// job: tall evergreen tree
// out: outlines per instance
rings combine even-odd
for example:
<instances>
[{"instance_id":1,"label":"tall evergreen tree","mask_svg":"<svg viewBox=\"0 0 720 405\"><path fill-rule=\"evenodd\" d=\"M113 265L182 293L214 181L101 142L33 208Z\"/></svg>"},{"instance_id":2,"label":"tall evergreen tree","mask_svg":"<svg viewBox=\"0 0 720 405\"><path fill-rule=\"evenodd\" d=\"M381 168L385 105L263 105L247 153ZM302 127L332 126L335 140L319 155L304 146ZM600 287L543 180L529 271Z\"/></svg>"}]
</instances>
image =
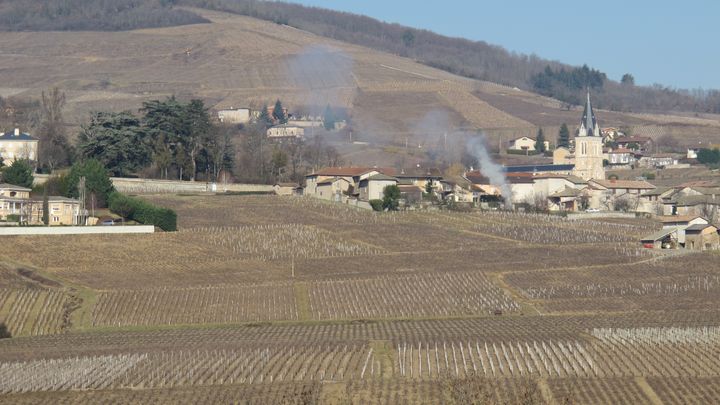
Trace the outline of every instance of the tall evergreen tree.
<instances>
[{"instance_id":1,"label":"tall evergreen tree","mask_svg":"<svg viewBox=\"0 0 720 405\"><path fill-rule=\"evenodd\" d=\"M325 109L323 116L323 120L324 126L326 130L330 130L334 129L337 119L333 110L330 106L329 104L328 104Z\"/></svg>"},{"instance_id":2,"label":"tall evergreen tree","mask_svg":"<svg viewBox=\"0 0 720 405\"><path fill-rule=\"evenodd\" d=\"M258 118L258 124L266 128L273 125L273 120L269 112L268 106L267 105L263 105Z\"/></svg>"},{"instance_id":3,"label":"tall evergreen tree","mask_svg":"<svg viewBox=\"0 0 720 405\"><path fill-rule=\"evenodd\" d=\"M79 155L86 159L96 159L115 176L126 176L136 172L150 164L152 155L152 150L146 138L146 134L139 119L128 111L118 113L100 112L94 114L89 125L83 127L79 137Z\"/></svg>"},{"instance_id":4,"label":"tall evergreen tree","mask_svg":"<svg viewBox=\"0 0 720 405\"><path fill-rule=\"evenodd\" d=\"M288 121L282 104L280 100L278 99L275 104L273 110L272 116L274 120L275 121L284 124Z\"/></svg>"},{"instance_id":5,"label":"tall evergreen tree","mask_svg":"<svg viewBox=\"0 0 720 405\"><path fill-rule=\"evenodd\" d=\"M535 147L536 151L542 153L546 151L545 142L545 137L542 128L539 128L537 134L536 138Z\"/></svg>"},{"instance_id":6,"label":"tall evergreen tree","mask_svg":"<svg viewBox=\"0 0 720 405\"><path fill-rule=\"evenodd\" d=\"M42 221L45 226L49 226L49 199L48 195L47 188L44 188L43 192L42 211Z\"/></svg>"},{"instance_id":7,"label":"tall evergreen tree","mask_svg":"<svg viewBox=\"0 0 720 405\"><path fill-rule=\"evenodd\" d=\"M557 147L562 147L569 148L570 144L570 134L567 126L564 122L561 126L558 134Z\"/></svg>"}]
</instances>

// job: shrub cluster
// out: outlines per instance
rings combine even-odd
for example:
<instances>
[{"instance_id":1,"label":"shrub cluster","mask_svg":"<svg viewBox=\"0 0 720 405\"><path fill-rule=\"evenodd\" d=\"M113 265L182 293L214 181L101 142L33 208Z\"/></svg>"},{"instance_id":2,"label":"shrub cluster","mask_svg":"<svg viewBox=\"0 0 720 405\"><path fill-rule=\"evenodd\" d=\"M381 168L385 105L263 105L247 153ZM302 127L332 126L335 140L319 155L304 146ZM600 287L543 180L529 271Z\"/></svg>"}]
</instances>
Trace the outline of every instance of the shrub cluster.
<instances>
[{"instance_id":1,"label":"shrub cluster","mask_svg":"<svg viewBox=\"0 0 720 405\"><path fill-rule=\"evenodd\" d=\"M131 219L143 224L155 225L165 231L177 231L177 214L171 209L156 206L145 201L116 192L113 192L109 198L109 207L111 211L127 219Z\"/></svg>"}]
</instances>

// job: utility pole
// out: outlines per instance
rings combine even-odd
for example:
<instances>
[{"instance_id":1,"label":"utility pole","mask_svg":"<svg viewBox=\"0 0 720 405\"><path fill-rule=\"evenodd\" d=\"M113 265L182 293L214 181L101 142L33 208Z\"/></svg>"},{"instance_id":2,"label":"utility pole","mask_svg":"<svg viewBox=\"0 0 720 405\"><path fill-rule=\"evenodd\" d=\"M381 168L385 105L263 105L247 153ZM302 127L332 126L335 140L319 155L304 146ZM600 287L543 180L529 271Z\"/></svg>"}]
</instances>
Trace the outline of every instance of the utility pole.
<instances>
[{"instance_id":1,"label":"utility pole","mask_svg":"<svg viewBox=\"0 0 720 405\"><path fill-rule=\"evenodd\" d=\"M87 216L85 206L86 193L85 188L86 180L85 176L81 176L79 180L78 186L79 204L80 202L79 216L82 216L83 220L82 225L87 225Z\"/></svg>"}]
</instances>

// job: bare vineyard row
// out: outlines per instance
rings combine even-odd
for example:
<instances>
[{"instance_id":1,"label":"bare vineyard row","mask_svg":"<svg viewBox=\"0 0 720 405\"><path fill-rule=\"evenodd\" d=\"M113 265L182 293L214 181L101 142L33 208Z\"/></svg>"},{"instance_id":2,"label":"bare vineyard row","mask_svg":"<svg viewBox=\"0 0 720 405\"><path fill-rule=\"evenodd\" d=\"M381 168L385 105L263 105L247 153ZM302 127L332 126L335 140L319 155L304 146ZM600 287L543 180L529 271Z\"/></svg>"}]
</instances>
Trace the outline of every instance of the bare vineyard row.
<instances>
[{"instance_id":1,"label":"bare vineyard row","mask_svg":"<svg viewBox=\"0 0 720 405\"><path fill-rule=\"evenodd\" d=\"M370 318L450 316L492 313L497 310L509 312L519 310L519 305L501 289L495 285L481 272L468 273L417 275L402 277L387 277L363 280L331 281L318 282L310 284L310 308L315 319L347 319Z\"/></svg>"},{"instance_id":2,"label":"bare vineyard row","mask_svg":"<svg viewBox=\"0 0 720 405\"><path fill-rule=\"evenodd\" d=\"M67 295L59 291L36 289L19 290L9 289L0 289L0 322L4 323L12 336L27 335L40 335L56 333L62 330L66 306L71 301Z\"/></svg>"},{"instance_id":3,"label":"bare vineyard row","mask_svg":"<svg viewBox=\"0 0 720 405\"><path fill-rule=\"evenodd\" d=\"M127 354L8 362L0 363L0 392L6 393L84 389L132 388L163 388L201 385L258 384L292 382L389 379L440 381L448 379L483 378L558 379L567 378L608 379L640 377L675 378L720 378L720 346L715 338L710 344L705 336L718 334L711 330L665 330L639 329L634 331L594 330L597 340L524 340L491 341L471 340L431 341L411 343L397 342L383 348L359 344L292 345L280 344L237 349L214 349L176 350ZM700 339L664 340L676 334L684 336L699 335Z\"/></svg>"},{"instance_id":4,"label":"bare vineyard row","mask_svg":"<svg viewBox=\"0 0 720 405\"><path fill-rule=\"evenodd\" d=\"M0 393L125 388L161 388L202 385L247 384L312 381L337 381L370 378L376 371L367 365L373 352L365 347L352 345L334 346L302 346L298 347L285 345L244 350L181 350L136 354L110 355L0 363Z\"/></svg>"},{"instance_id":5,"label":"bare vineyard row","mask_svg":"<svg viewBox=\"0 0 720 405\"><path fill-rule=\"evenodd\" d=\"M720 348L719 344L653 343L643 342L637 339L626 339L613 336L591 344L578 341L558 341L492 342L469 341L432 343L397 344L397 372L400 376L425 379L439 378L446 376L461 378L478 375L485 377L516 377L539 376L550 378L583 377L595 378L644 376L667 377L705 377L720 376Z\"/></svg>"},{"instance_id":6,"label":"bare vineyard row","mask_svg":"<svg viewBox=\"0 0 720 405\"><path fill-rule=\"evenodd\" d=\"M293 285L288 283L279 283L273 285L265 284L242 286L223 286L194 288L127 291L120 290L100 293L92 312L92 326L166 325L171 324L225 323L288 320L299 320Z\"/></svg>"},{"instance_id":7,"label":"bare vineyard row","mask_svg":"<svg viewBox=\"0 0 720 405\"><path fill-rule=\"evenodd\" d=\"M698 295L717 296L720 291L720 276L704 275L706 276L691 276L679 281L645 281L610 283L605 283L569 284L545 287L530 287L520 290L527 297L533 299L582 298L615 297L637 297L652 296L661 297L694 294Z\"/></svg>"},{"instance_id":8,"label":"bare vineyard row","mask_svg":"<svg viewBox=\"0 0 720 405\"><path fill-rule=\"evenodd\" d=\"M100 293L92 311L93 326L155 325L300 320L298 300L308 300L310 314L304 316L319 320L412 317L434 317L488 314L498 311L511 312L519 310L519 304L480 272L466 273L453 273L412 275L408 276L310 282L296 284L283 282L272 284L240 285L148 290L119 290Z\"/></svg>"},{"instance_id":9,"label":"bare vineyard row","mask_svg":"<svg viewBox=\"0 0 720 405\"><path fill-rule=\"evenodd\" d=\"M223 248L230 252L230 257L268 260L291 257L311 258L320 257L337 257L380 254L385 252L378 248L343 240L330 233L311 226L295 225L279 225L270 225L239 227L211 227L193 228L188 233L198 235L204 243Z\"/></svg>"}]
</instances>

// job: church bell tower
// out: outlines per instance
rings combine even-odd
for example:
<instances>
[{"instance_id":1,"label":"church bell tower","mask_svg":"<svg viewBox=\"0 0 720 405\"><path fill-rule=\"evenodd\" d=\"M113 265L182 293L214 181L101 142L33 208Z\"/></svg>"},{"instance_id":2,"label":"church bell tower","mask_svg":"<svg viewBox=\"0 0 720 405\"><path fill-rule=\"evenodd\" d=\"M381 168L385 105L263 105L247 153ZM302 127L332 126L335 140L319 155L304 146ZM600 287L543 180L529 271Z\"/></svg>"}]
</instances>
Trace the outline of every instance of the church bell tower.
<instances>
[{"instance_id":1,"label":"church bell tower","mask_svg":"<svg viewBox=\"0 0 720 405\"><path fill-rule=\"evenodd\" d=\"M589 92L587 92L587 99L578 134L575 138L575 166L573 170L573 174L585 180L596 179L605 179L605 171L603 165L603 140L598 123L591 104Z\"/></svg>"}]
</instances>

